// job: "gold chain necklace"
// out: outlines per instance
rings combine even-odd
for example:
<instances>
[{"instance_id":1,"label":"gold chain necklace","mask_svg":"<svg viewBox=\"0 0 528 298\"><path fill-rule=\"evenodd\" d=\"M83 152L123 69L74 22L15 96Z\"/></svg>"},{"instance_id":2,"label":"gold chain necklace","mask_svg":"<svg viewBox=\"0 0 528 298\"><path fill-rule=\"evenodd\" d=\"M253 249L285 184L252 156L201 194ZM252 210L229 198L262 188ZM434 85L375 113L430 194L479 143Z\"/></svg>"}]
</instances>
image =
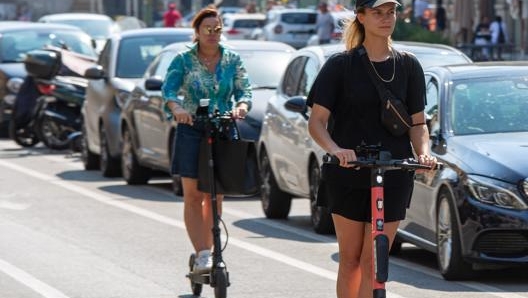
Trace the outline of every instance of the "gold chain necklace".
<instances>
[{"instance_id":1,"label":"gold chain necklace","mask_svg":"<svg viewBox=\"0 0 528 298\"><path fill-rule=\"evenodd\" d=\"M392 50L391 49L390 57L393 61L393 73L390 79L385 79L380 76L371 60L369 59L368 59L375 73L380 80L386 83L388 83L392 82L395 76L395 60L394 55Z\"/></svg>"},{"instance_id":2,"label":"gold chain necklace","mask_svg":"<svg viewBox=\"0 0 528 298\"><path fill-rule=\"evenodd\" d=\"M199 54L199 57L203 64L205 64L208 68L214 61L215 63L216 58L218 57L218 53L215 54L215 55L211 57L207 57L202 54Z\"/></svg>"}]
</instances>

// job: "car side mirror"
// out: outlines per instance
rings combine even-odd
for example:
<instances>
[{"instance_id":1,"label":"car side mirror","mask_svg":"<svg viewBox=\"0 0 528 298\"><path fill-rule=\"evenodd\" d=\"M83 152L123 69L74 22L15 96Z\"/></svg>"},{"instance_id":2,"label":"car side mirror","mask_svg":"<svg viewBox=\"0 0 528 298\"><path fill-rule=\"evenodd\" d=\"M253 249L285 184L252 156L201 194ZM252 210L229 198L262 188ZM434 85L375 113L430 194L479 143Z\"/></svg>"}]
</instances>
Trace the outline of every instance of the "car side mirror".
<instances>
[{"instance_id":1,"label":"car side mirror","mask_svg":"<svg viewBox=\"0 0 528 298\"><path fill-rule=\"evenodd\" d=\"M289 99L289 100L285 102L284 107L288 110L293 112L300 113L306 120L308 119L306 101L306 97L304 96L294 96Z\"/></svg>"},{"instance_id":2,"label":"car side mirror","mask_svg":"<svg viewBox=\"0 0 528 298\"><path fill-rule=\"evenodd\" d=\"M86 69L84 76L89 79L92 79L97 80L105 78L105 73L102 67L103 66L97 65L96 66L88 67L90 68Z\"/></svg>"},{"instance_id":3,"label":"car side mirror","mask_svg":"<svg viewBox=\"0 0 528 298\"><path fill-rule=\"evenodd\" d=\"M157 77L149 77L145 82L145 88L146 90L155 91L160 91L163 84L163 80L161 78Z\"/></svg>"}]
</instances>

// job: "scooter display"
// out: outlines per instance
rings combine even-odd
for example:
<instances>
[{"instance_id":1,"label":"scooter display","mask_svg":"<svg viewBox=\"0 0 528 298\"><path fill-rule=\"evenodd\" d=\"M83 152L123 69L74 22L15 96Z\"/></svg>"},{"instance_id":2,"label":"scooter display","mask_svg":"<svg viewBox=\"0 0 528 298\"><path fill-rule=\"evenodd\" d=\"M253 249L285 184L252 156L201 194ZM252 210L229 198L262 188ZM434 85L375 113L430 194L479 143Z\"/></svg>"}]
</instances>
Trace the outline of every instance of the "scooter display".
<instances>
[{"instance_id":1,"label":"scooter display","mask_svg":"<svg viewBox=\"0 0 528 298\"><path fill-rule=\"evenodd\" d=\"M385 283L388 279L389 256L390 244L389 239L384 232L384 173L389 170L404 170L431 169L429 166L423 165L412 159L392 159L391 153L387 151L381 151L381 145L363 145L356 147L357 160L348 162L348 164L354 165L371 169L371 214L372 266L372 275L373 298L386 298ZM337 157L328 154L322 157L324 163L339 165L339 161ZM436 168L441 167L441 164L437 164Z\"/></svg>"},{"instance_id":2,"label":"scooter display","mask_svg":"<svg viewBox=\"0 0 528 298\"><path fill-rule=\"evenodd\" d=\"M222 256L222 252L227 244L222 247L220 226L221 219L218 213L217 198L217 190L215 172L215 159L213 147L217 139L238 137L238 133L232 130L236 128L234 124L234 120L231 115L225 115L217 113L207 113L209 102L207 99L201 99L195 120L204 124L205 130L206 150L208 170L208 182L212 205L213 227L212 226L213 240L213 259L212 270L207 273L201 273L193 272L194 262L197 255L191 254L189 261L189 265L190 271L187 275L191 283L191 288L194 296L200 296L203 284L210 284L214 289L215 298L223 298L227 297L227 288L230 284L227 268Z\"/></svg>"}]
</instances>

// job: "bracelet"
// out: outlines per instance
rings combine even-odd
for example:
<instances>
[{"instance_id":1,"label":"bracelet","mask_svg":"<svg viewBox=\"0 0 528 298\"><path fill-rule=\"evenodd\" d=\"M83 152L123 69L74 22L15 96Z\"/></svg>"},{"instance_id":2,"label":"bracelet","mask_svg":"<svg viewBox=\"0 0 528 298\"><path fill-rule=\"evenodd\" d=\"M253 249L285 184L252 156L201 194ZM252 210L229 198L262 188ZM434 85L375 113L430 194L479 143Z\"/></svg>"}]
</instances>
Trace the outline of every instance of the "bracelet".
<instances>
[{"instance_id":1,"label":"bracelet","mask_svg":"<svg viewBox=\"0 0 528 298\"><path fill-rule=\"evenodd\" d=\"M182 109L182 107L178 105L175 105L171 110L172 113L174 114L177 110Z\"/></svg>"}]
</instances>

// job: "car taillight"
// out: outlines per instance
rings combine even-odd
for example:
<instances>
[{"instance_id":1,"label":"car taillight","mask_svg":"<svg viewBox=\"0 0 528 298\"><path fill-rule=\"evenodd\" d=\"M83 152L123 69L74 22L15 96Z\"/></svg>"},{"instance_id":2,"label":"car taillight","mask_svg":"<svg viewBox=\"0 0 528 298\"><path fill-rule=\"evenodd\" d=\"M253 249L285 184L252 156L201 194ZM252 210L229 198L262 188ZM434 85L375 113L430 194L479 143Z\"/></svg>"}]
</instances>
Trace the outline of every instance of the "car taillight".
<instances>
[{"instance_id":1,"label":"car taillight","mask_svg":"<svg viewBox=\"0 0 528 298\"><path fill-rule=\"evenodd\" d=\"M242 32L238 30L237 30L233 28L229 30L226 32L228 35L234 35L239 34Z\"/></svg>"},{"instance_id":2,"label":"car taillight","mask_svg":"<svg viewBox=\"0 0 528 298\"><path fill-rule=\"evenodd\" d=\"M51 84L37 84L37 87L40 93L44 95L51 95L52 93L55 89L55 85Z\"/></svg>"},{"instance_id":3,"label":"car taillight","mask_svg":"<svg viewBox=\"0 0 528 298\"><path fill-rule=\"evenodd\" d=\"M332 36L332 39L341 39L342 35L342 33L340 32L333 32L331 36Z\"/></svg>"},{"instance_id":4,"label":"car taillight","mask_svg":"<svg viewBox=\"0 0 528 298\"><path fill-rule=\"evenodd\" d=\"M283 27L280 25L278 25L274 27L274 33L277 34L281 34L283 31Z\"/></svg>"}]
</instances>

